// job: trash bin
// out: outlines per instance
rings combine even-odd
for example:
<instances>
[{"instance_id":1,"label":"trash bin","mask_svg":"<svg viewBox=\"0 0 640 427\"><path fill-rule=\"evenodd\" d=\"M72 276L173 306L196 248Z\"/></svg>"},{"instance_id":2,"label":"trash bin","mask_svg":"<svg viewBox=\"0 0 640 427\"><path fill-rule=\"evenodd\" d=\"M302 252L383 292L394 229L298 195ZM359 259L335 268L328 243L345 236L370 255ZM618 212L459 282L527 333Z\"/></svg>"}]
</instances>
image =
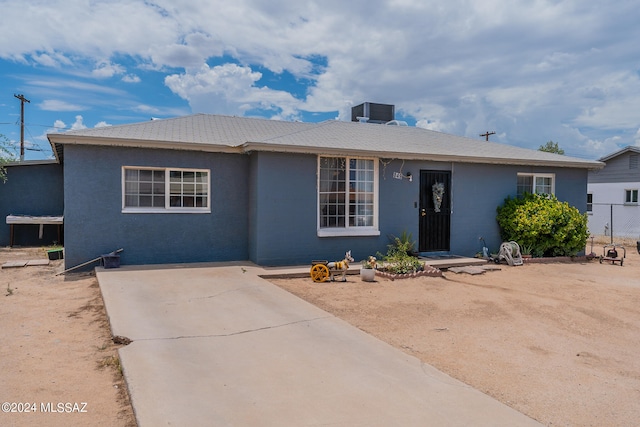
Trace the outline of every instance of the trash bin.
<instances>
[{"instance_id":1,"label":"trash bin","mask_svg":"<svg viewBox=\"0 0 640 427\"><path fill-rule=\"evenodd\" d=\"M112 253L108 254L101 255L102 259L102 265L103 265L105 269L114 268L118 268L120 265L120 255Z\"/></svg>"}]
</instances>

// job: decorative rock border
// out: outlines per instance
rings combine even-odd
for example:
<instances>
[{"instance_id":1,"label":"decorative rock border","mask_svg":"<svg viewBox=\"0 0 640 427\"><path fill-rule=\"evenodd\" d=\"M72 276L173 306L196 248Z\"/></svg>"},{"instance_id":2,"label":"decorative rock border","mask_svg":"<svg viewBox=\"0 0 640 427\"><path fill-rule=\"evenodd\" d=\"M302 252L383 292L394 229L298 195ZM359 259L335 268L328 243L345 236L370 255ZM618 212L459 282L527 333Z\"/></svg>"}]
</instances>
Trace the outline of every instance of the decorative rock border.
<instances>
[{"instance_id":1,"label":"decorative rock border","mask_svg":"<svg viewBox=\"0 0 640 427\"><path fill-rule=\"evenodd\" d=\"M424 270L416 272L404 274L398 274L392 273L376 270L376 275L382 277L387 278L393 281L397 279L404 279L422 277L424 276L429 277L443 277L443 272L439 269L433 266L425 265Z\"/></svg>"}]
</instances>

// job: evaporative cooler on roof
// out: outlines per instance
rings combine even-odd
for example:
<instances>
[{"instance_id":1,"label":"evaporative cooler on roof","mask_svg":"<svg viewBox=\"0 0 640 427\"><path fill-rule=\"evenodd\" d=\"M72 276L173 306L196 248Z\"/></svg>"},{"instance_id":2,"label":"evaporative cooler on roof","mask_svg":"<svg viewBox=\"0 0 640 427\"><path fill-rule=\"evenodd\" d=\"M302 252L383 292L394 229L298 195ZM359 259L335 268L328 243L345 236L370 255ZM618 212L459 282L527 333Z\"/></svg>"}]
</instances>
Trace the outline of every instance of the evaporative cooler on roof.
<instances>
[{"instance_id":1,"label":"evaporative cooler on roof","mask_svg":"<svg viewBox=\"0 0 640 427\"><path fill-rule=\"evenodd\" d=\"M365 103L352 107L352 121L356 122L361 121L359 118L367 118L366 123L374 123L383 124L393 120L395 115L395 107L394 105L365 102Z\"/></svg>"}]
</instances>

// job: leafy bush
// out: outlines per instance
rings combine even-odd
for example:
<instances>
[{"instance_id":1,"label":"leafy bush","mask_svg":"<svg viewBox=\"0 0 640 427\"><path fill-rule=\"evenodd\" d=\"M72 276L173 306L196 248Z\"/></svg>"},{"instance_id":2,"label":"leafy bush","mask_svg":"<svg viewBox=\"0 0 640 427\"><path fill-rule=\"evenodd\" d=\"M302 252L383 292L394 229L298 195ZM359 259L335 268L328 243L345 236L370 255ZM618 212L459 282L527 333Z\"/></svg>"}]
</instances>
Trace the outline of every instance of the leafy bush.
<instances>
[{"instance_id":1,"label":"leafy bush","mask_svg":"<svg viewBox=\"0 0 640 427\"><path fill-rule=\"evenodd\" d=\"M585 248L586 241L589 235L587 227L587 214L581 214L577 208L571 206L566 202L561 202L554 196L527 193L521 198L507 198L502 206L497 209L497 218L501 231L501 236L504 241L515 241L522 246L531 247L533 256L573 256Z\"/></svg>"}]
</instances>

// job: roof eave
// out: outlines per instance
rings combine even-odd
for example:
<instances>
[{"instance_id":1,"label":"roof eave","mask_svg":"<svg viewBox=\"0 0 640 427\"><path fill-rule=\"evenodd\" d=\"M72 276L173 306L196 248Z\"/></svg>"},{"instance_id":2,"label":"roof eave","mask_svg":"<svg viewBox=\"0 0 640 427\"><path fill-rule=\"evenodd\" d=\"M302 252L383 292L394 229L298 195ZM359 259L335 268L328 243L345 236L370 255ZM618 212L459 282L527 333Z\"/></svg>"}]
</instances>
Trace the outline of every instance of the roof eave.
<instances>
[{"instance_id":1,"label":"roof eave","mask_svg":"<svg viewBox=\"0 0 640 427\"><path fill-rule=\"evenodd\" d=\"M56 158L58 158L57 151L53 145L81 145L100 146L119 147L164 149L190 151L215 152L230 153L242 153L241 147L219 144L183 142L178 143L171 141L112 138L86 137L58 134L48 135L49 141L56 154Z\"/></svg>"},{"instance_id":2,"label":"roof eave","mask_svg":"<svg viewBox=\"0 0 640 427\"><path fill-rule=\"evenodd\" d=\"M606 165L598 161L579 161L565 160L553 161L533 159L502 158L470 156L462 156L420 153L371 151L343 148L336 148L284 145L275 145L267 143L252 142L243 144L244 151L284 152L284 153L351 156L401 159L406 160L417 160L449 162L484 164L553 167L565 167L595 170L601 169Z\"/></svg>"}]
</instances>

